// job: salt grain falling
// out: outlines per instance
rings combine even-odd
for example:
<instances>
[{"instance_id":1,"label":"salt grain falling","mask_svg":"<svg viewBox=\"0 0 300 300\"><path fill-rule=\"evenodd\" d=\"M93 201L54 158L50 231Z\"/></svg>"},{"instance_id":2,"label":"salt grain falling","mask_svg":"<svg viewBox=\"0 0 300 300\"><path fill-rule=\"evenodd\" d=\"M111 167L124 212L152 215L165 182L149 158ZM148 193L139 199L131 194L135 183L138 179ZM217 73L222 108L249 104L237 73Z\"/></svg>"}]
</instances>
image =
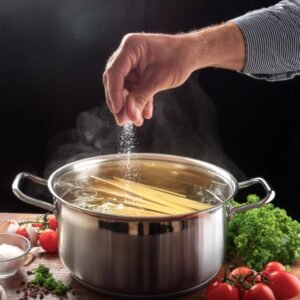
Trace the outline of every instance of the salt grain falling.
<instances>
[{"instance_id":1,"label":"salt grain falling","mask_svg":"<svg viewBox=\"0 0 300 300\"><path fill-rule=\"evenodd\" d=\"M128 124L124 125L121 131L120 136L120 140L118 150L119 153L125 153L127 154L125 158L121 161L122 165L122 169L124 178L125 178L132 181L139 181L140 175L140 170L139 165L135 162L134 164L133 162L131 154L137 151L137 146L136 129L133 123L126 123Z\"/></svg>"},{"instance_id":2,"label":"salt grain falling","mask_svg":"<svg viewBox=\"0 0 300 300\"><path fill-rule=\"evenodd\" d=\"M135 151L136 149L136 136L135 127L133 123L126 123L122 128L120 136L119 149L119 153L127 153L129 154Z\"/></svg>"}]
</instances>

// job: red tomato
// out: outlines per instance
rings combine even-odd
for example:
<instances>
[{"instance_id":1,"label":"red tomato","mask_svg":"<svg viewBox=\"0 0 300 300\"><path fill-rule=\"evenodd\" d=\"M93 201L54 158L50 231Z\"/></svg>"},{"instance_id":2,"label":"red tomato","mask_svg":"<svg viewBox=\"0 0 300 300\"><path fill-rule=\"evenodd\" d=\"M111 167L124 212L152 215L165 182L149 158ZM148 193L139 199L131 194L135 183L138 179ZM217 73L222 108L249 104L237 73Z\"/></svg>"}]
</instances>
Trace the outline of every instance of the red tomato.
<instances>
[{"instance_id":1,"label":"red tomato","mask_svg":"<svg viewBox=\"0 0 300 300\"><path fill-rule=\"evenodd\" d=\"M25 228L21 227L19 227L16 232L16 234L18 234L25 237L29 239L29 235Z\"/></svg>"},{"instance_id":2,"label":"red tomato","mask_svg":"<svg viewBox=\"0 0 300 300\"><path fill-rule=\"evenodd\" d=\"M53 215L49 215L47 219L47 221L49 225L49 227L53 230L57 230L58 224L56 217Z\"/></svg>"},{"instance_id":3,"label":"red tomato","mask_svg":"<svg viewBox=\"0 0 300 300\"><path fill-rule=\"evenodd\" d=\"M210 283L205 290L205 295L209 293L210 293L211 290L215 288L215 287L221 283L220 279L218 278L214 278Z\"/></svg>"},{"instance_id":4,"label":"red tomato","mask_svg":"<svg viewBox=\"0 0 300 300\"><path fill-rule=\"evenodd\" d=\"M297 296L300 295L300 282L297 277L285 271L275 271L277 272L272 272L269 277L270 282L269 285L273 292L276 298L276 300L284 300L292 298Z\"/></svg>"},{"instance_id":5,"label":"red tomato","mask_svg":"<svg viewBox=\"0 0 300 300\"><path fill-rule=\"evenodd\" d=\"M229 278L234 281L234 285L238 288L239 292L239 296L242 300L245 290L245 288L250 288L253 281L255 275L255 271L247 267L237 267L239 268L235 268L230 274Z\"/></svg>"},{"instance_id":6,"label":"red tomato","mask_svg":"<svg viewBox=\"0 0 300 300\"><path fill-rule=\"evenodd\" d=\"M269 272L267 273L271 273L277 271L285 271L285 266L279 262L273 261L274 262L270 262L264 267L264 271Z\"/></svg>"},{"instance_id":7,"label":"red tomato","mask_svg":"<svg viewBox=\"0 0 300 300\"><path fill-rule=\"evenodd\" d=\"M32 227L40 228L44 225L42 223L32 223Z\"/></svg>"},{"instance_id":8,"label":"red tomato","mask_svg":"<svg viewBox=\"0 0 300 300\"><path fill-rule=\"evenodd\" d=\"M245 279L246 276L247 278L246 280L250 282L252 281L255 274L255 271L247 267L237 267L239 268L235 268L230 274L230 278L233 280L237 281Z\"/></svg>"},{"instance_id":9,"label":"red tomato","mask_svg":"<svg viewBox=\"0 0 300 300\"><path fill-rule=\"evenodd\" d=\"M246 290L244 294L242 299L245 300L276 300L275 296L270 287L263 283L258 283L254 285L248 290Z\"/></svg>"},{"instance_id":10,"label":"red tomato","mask_svg":"<svg viewBox=\"0 0 300 300\"><path fill-rule=\"evenodd\" d=\"M41 233L39 237L39 241L40 245L46 252L53 253L57 252L58 248L58 236L57 232L51 229L46 229Z\"/></svg>"},{"instance_id":11,"label":"red tomato","mask_svg":"<svg viewBox=\"0 0 300 300\"><path fill-rule=\"evenodd\" d=\"M215 283L211 284L215 286L210 286L207 288L205 294L205 300L214 300L218 299L227 300L238 300L239 298L238 293L238 289L234 286L231 285L227 283L219 282Z\"/></svg>"}]
</instances>

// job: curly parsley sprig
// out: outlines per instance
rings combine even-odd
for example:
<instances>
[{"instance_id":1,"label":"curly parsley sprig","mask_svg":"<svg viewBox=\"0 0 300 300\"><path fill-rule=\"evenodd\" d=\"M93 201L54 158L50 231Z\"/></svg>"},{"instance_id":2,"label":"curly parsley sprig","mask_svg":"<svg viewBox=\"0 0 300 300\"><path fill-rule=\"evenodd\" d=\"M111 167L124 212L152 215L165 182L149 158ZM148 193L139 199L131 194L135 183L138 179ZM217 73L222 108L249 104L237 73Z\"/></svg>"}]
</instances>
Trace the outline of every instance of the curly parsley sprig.
<instances>
[{"instance_id":1,"label":"curly parsley sprig","mask_svg":"<svg viewBox=\"0 0 300 300\"><path fill-rule=\"evenodd\" d=\"M270 261L279 261L286 265L295 263L300 256L300 223L288 216L285 209L275 208L273 204L266 204L265 206L234 215L228 224L227 237L227 257L236 256L244 263L251 268L258 270L262 270L264 265ZM247 203L254 203L260 200L257 195L252 194L247 197ZM238 202L232 201L231 205L236 206L240 205Z\"/></svg>"}]
</instances>

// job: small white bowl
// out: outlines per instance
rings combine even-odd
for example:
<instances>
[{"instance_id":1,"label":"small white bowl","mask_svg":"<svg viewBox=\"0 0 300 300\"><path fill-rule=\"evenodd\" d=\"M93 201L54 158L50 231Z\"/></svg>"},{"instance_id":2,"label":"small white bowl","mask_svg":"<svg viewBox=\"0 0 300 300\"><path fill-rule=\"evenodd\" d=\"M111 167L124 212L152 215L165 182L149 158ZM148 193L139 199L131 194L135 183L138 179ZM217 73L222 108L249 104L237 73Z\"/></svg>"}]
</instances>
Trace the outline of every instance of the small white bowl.
<instances>
[{"instance_id":1,"label":"small white bowl","mask_svg":"<svg viewBox=\"0 0 300 300\"><path fill-rule=\"evenodd\" d=\"M0 236L0 245L5 244L18 247L19 248L25 252L22 254L12 258L3 260L0 260L0 278L6 278L11 276L15 274L19 268L23 265L26 259L28 252L30 251L31 245L30 241L26 238L22 236L17 234L7 233L1 233Z\"/></svg>"}]
</instances>

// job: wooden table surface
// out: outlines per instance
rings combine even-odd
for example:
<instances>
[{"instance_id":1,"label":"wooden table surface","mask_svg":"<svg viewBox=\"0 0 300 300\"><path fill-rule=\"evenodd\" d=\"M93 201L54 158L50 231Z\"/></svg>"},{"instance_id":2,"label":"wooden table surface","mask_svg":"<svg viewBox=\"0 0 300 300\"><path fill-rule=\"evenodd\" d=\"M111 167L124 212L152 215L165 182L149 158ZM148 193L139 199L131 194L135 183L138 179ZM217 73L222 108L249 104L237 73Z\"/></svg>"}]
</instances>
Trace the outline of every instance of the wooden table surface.
<instances>
[{"instance_id":1,"label":"wooden table surface","mask_svg":"<svg viewBox=\"0 0 300 300\"><path fill-rule=\"evenodd\" d=\"M55 278L61 280L66 284L72 286L72 292L68 292L67 299L94 300L102 300L117 299L98 294L84 287L71 277L69 272L65 269L57 254L48 254L44 253L38 258L33 261L29 266L23 267L12 277L5 279L0 279L0 284L5 289L7 300L19 300L23 294L18 294L16 291L22 288L21 283L30 281L33 275L27 275L27 271L36 267L40 264L44 264L49 267L52 273ZM27 214L5 213L0 213L0 222L4 220L14 220L18 221L31 220L35 220L37 216L36 214ZM193 293L176 299L195 300L203 299L203 289ZM300 261L292 267L290 271L300 279ZM50 295L49 295L43 299L59 299Z\"/></svg>"}]
</instances>

